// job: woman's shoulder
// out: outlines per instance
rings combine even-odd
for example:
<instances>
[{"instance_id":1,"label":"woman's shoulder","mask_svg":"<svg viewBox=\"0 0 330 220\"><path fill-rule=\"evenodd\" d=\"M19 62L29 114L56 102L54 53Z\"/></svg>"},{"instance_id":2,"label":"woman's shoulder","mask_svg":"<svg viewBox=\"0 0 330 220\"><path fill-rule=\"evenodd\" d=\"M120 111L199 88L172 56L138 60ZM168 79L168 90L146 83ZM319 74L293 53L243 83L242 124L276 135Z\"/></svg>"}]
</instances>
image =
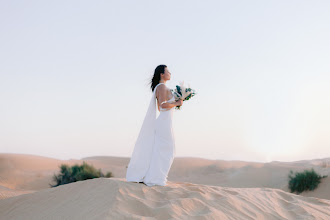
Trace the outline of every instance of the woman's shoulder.
<instances>
[{"instance_id":1,"label":"woman's shoulder","mask_svg":"<svg viewBox=\"0 0 330 220\"><path fill-rule=\"evenodd\" d=\"M170 89L166 86L166 85L161 83L162 84L158 84L156 90L159 91L166 91Z\"/></svg>"},{"instance_id":2,"label":"woman's shoulder","mask_svg":"<svg viewBox=\"0 0 330 220\"><path fill-rule=\"evenodd\" d=\"M165 84L161 84L157 86L156 91L156 96L159 97L160 93L164 94L165 96L165 93L167 97L170 97L171 95L171 91ZM160 87L159 89L157 88Z\"/></svg>"}]
</instances>

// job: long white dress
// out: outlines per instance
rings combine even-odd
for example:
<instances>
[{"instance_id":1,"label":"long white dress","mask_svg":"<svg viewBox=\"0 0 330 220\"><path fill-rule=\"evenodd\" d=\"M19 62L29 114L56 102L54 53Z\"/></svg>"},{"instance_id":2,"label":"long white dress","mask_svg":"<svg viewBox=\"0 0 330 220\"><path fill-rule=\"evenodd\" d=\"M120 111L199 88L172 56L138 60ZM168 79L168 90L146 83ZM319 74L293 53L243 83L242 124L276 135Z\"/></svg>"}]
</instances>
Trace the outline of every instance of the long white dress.
<instances>
[{"instance_id":1,"label":"long white dress","mask_svg":"<svg viewBox=\"0 0 330 220\"><path fill-rule=\"evenodd\" d=\"M159 85L165 83L159 83L154 89L150 104L135 145L126 173L126 182L143 182L148 186L153 186L155 185L166 186L168 174L176 153L174 135L172 123L174 107L169 109L160 108L159 116L156 119L156 90ZM172 96L167 102L171 103L176 102L173 93Z\"/></svg>"}]
</instances>

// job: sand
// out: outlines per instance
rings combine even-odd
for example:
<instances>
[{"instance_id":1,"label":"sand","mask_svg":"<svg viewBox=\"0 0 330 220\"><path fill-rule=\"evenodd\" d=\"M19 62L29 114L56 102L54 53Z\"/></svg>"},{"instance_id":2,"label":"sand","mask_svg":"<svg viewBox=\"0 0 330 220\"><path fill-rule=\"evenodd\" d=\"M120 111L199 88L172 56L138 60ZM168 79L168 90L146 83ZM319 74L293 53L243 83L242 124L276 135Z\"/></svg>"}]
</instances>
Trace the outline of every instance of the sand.
<instances>
[{"instance_id":1,"label":"sand","mask_svg":"<svg viewBox=\"0 0 330 220\"><path fill-rule=\"evenodd\" d=\"M18 154L0 154L0 219L153 219L149 217L160 219L306 219L330 219L330 158L290 162L276 162L264 163L237 161L213 160L198 158L175 158L168 177L168 185L164 187L160 186L148 187L143 184L125 182L126 167L130 158L118 157L90 157L81 159L63 160L32 155ZM64 163L71 165L85 161L106 173L108 171L113 172L115 178L100 178L72 183L52 188L48 185L52 183L52 174L59 172L59 165ZM322 175L328 175L314 191L304 192L298 195L289 192L287 185L289 170L300 171L311 168Z\"/></svg>"},{"instance_id":2,"label":"sand","mask_svg":"<svg viewBox=\"0 0 330 220\"><path fill-rule=\"evenodd\" d=\"M330 201L321 199L296 195L277 189L265 188L232 188L216 186L211 186L181 182L169 182L166 187L158 186L148 187L143 184L126 182L124 178L97 178L63 185L54 188L41 190L37 192L0 200L1 219L126 219L219 219L329 219L330 213Z\"/></svg>"}]
</instances>

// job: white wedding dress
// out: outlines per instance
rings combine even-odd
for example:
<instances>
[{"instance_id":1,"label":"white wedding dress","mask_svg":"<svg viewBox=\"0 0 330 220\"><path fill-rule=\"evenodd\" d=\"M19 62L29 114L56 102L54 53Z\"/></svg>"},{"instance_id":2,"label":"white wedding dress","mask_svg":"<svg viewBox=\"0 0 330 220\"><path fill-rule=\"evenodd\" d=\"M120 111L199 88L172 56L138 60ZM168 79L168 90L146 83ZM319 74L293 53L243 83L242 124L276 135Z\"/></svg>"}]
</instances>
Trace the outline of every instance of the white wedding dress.
<instances>
[{"instance_id":1,"label":"white wedding dress","mask_svg":"<svg viewBox=\"0 0 330 220\"><path fill-rule=\"evenodd\" d=\"M160 108L159 116L156 119L156 90L159 85L165 83L159 83L154 89L147 113L145 117L134 148L126 173L126 182L142 182L148 186L152 186L156 185L165 186L167 181L168 173L172 164L176 152L175 147L175 141L172 123L174 107L169 109ZM172 96L167 102L171 103L175 102L173 93Z\"/></svg>"}]
</instances>

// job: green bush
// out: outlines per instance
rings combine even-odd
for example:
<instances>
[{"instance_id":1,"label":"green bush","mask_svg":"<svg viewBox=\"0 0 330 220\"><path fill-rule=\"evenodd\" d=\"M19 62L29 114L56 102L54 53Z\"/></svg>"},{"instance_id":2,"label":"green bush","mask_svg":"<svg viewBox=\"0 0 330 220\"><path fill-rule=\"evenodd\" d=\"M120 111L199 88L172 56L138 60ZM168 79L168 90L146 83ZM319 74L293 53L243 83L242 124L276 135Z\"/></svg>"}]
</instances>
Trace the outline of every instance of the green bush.
<instances>
[{"instance_id":1,"label":"green bush","mask_svg":"<svg viewBox=\"0 0 330 220\"><path fill-rule=\"evenodd\" d=\"M102 173L100 169L98 170L91 165L87 164L84 160L82 165L80 165L76 164L70 167L69 166L65 164L61 164L60 167L60 174L56 175L54 173L53 179L56 183L55 185L49 184L51 187L55 187L61 185L73 182L89 179L97 178L101 177L105 177L110 178L108 177L113 177L112 172L107 172L106 176Z\"/></svg>"},{"instance_id":2,"label":"green bush","mask_svg":"<svg viewBox=\"0 0 330 220\"><path fill-rule=\"evenodd\" d=\"M291 193L296 191L299 193L309 190L311 191L315 189L321 181L321 178L324 178L328 176L323 176L323 177L316 173L313 168L310 170L305 170L302 172L296 172L294 177L293 175L293 171L291 170L290 169L289 180L289 188L291 191Z\"/></svg>"}]
</instances>

